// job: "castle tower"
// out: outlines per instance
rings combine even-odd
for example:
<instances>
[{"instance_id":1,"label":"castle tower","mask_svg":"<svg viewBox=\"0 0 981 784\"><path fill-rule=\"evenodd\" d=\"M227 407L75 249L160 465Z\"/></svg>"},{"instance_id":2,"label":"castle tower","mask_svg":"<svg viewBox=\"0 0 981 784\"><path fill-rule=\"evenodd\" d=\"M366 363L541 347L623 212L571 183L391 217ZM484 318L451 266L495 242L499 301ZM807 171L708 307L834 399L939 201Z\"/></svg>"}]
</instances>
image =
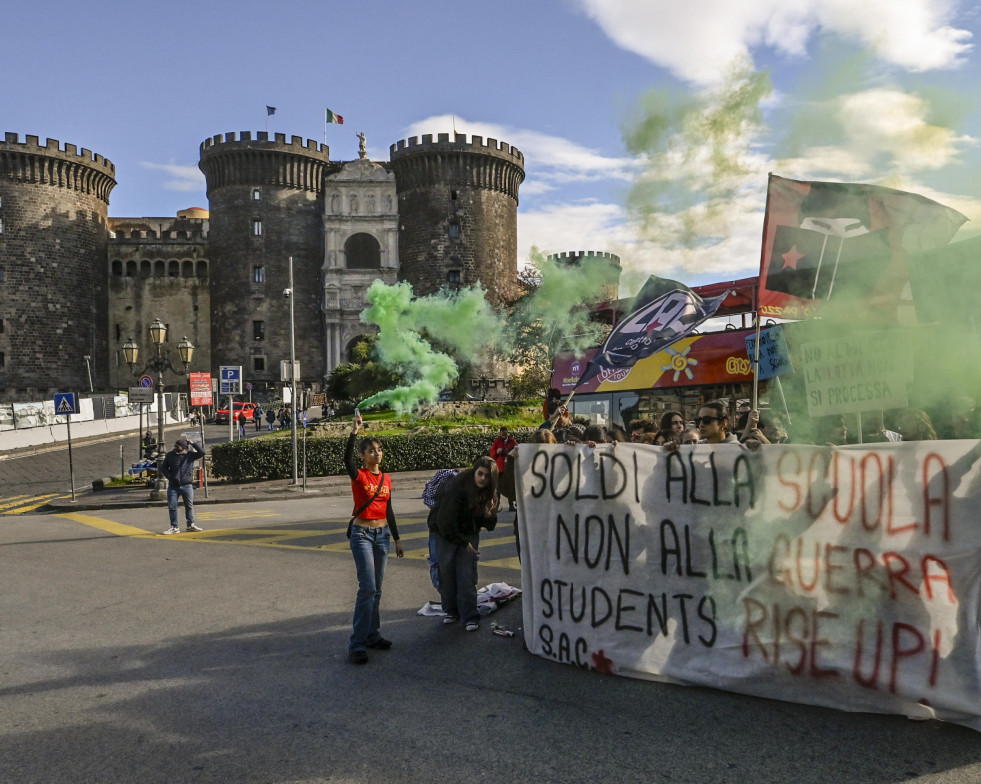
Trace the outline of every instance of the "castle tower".
<instances>
[{"instance_id":1,"label":"castle tower","mask_svg":"<svg viewBox=\"0 0 981 784\"><path fill-rule=\"evenodd\" d=\"M596 292L595 296L584 303L591 306L616 300L619 296L619 282L621 271L621 262L619 256L608 252L591 251L579 251L565 252L549 255L547 260L572 268L579 268L585 263L593 263L600 262L610 265L610 273L611 283Z\"/></svg>"},{"instance_id":2,"label":"castle tower","mask_svg":"<svg viewBox=\"0 0 981 784\"><path fill-rule=\"evenodd\" d=\"M329 148L314 141L277 134L242 132L214 136L201 144L199 166L205 175L210 206L209 236L212 370L216 375L220 365L242 366L244 379L269 385L280 380L280 363L290 359L290 311L287 297L289 257L293 257L293 299L296 354L303 382L319 384L324 373L321 266L323 259L323 187L325 174L330 170Z\"/></svg>"},{"instance_id":3,"label":"castle tower","mask_svg":"<svg viewBox=\"0 0 981 784\"><path fill-rule=\"evenodd\" d=\"M488 302L499 305L511 295L517 271L517 221L518 189L524 178L524 155L508 144L474 135L468 143L466 135L457 134L451 143L448 134L439 134L436 142L430 134L403 140L390 147L390 159L395 176L398 199L400 279L410 281L417 296L433 293L444 287L470 286L480 282L486 290Z\"/></svg>"},{"instance_id":4,"label":"castle tower","mask_svg":"<svg viewBox=\"0 0 981 784\"><path fill-rule=\"evenodd\" d=\"M22 143L17 133L6 133L0 148L0 401L48 399L53 391L89 391L89 364L94 388L108 387L107 346L107 222L109 195L115 184L115 166L103 156L49 139L42 146L37 136L28 135Z\"/></svg>"}]
</instances>

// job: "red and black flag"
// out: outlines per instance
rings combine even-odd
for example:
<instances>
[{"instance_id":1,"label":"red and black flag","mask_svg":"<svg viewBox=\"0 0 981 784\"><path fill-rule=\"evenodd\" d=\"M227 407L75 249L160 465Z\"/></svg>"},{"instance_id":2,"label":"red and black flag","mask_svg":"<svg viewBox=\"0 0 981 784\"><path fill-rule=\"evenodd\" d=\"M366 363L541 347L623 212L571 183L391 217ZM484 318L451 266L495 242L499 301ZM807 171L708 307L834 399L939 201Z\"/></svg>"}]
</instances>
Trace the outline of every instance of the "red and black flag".
<instances>
[{"instance_id":1,"label":"red and black flag","mask_svg":"<svg viewBox=\"0 0 981 784\"><path fill-rule=\"evenodd\" d=\"M894 308L907 277L904 257L913 253L946 245L966 219L961 213L920 195L872 185L788 180L771 174L769 179L760 276L760 311L762 316L796 319L812 316L823 302L847 303L860 302L869 307Z\"/></svg>"}]
</instances>

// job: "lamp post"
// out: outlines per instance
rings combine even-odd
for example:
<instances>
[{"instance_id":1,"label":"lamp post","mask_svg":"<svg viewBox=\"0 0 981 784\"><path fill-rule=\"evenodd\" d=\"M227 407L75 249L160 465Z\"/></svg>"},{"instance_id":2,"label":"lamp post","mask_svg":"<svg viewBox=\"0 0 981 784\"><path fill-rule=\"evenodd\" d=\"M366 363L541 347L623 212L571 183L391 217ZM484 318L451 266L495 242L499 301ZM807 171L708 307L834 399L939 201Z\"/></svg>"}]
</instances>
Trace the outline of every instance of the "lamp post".
<instances>
[{"instance_id":1,"label":"lamp post","mask_svg":"<svg viewBox=\"0 0 981 784\"><path fill-rule=\"evenodd\" d=\"M176 347L184 370L174 367L171 361L169 351L164 352L163 347L167 340L168 327L156 318L149 328L150 338L156 349L156 355L147 359L145 366L140 372L135 369L139 359L139 348L131 336L122 348L124 358L134 376L139 376L149 371L157 373L157 441L156 478L150 494L150 500L160 500L165 497L161 473L165 442L164 437L163 390L164 392L163 373L168 370L178 375L186 376L195 348L185 335Z\"/></svg>"}]
</instances>

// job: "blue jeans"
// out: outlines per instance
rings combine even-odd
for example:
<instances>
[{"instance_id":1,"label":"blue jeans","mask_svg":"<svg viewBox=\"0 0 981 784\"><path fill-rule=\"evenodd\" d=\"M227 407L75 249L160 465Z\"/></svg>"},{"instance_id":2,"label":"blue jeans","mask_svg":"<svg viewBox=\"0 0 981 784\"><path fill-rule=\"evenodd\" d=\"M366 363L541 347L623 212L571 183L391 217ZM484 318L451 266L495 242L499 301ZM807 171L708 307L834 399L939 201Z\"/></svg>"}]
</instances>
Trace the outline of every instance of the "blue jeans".
<instances>
[{"instance_id":1,"label":"blue jeans","mask_svg":"<svg viewBox=\"0 0 981 784\"><path fill-rule=\"evenodd\" d=\"M438 534L434 531L430 531L428 541L428 551L427 562L430 568L430 575L432 583L436 590L440 591L440 584L438 560L438 543L437 545Z\"/></svg>"},{"instance_id":2,"label":"blue jeans","mask_svg":"<svg viewBox=\"0 0 981 784\"><path fill-rule=\"evenodd\" d=\"M477 574L477 556L467 550L467 546L456 546L437 534L437 544L442 610L449 615L459 617L464 622L479 620L476 590ZM474 534L466 537L475 550L479 548L479 534Z\"/></svg>"},{"instance_id":3,"label":"blue jeans","mask_svg":"<svg viewBox=\"0 0 981 784\"><path fill-rule=\"evenodd\" d=\"M380 616L379 609L382 592L382 585L390 547L390 532L388 526L374 528L353 524L350 545L355 562L359 586L355 605L353 621L353 631L349 643L349 651L365 650L366 646L380 640Z\"/></svg>"},{"instance_id":4,"label":"blue jeans","mask_svg":"<svg viewBox=\"0 0 981 784\"><path fill-rule=\"evenodd\" d=\"M194 505L194 488L193 484L186 484L181 486L169 485L167 491L168 508L170 521L172 527L178 527L178 498L182 499L184 507L186 523L191 526L195 522Z\"/></svg>"}]
</instances>

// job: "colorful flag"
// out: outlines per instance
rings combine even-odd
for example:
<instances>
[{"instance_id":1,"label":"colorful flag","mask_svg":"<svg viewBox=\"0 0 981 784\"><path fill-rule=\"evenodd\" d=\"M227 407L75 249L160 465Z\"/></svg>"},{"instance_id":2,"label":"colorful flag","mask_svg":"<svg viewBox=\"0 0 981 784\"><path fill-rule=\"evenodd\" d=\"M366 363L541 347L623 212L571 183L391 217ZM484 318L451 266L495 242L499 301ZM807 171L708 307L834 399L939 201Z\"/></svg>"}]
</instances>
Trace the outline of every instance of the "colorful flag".
<instances>
[{"instance_id":1,"label":"colorful flag","mask_svg":"<svg viewBox=\"0 0 981 784\"><path fill-rule=\"evenodd\" d=\"M267 113L267 117L270 116L274 115L276 111L276 107L268 106L267 104L266 109Z\"/></svg>"},{"instance_id":2,"label":"colorful flag","mask_svg":"<svg viewBox=\"0 0 981 784\"><path fill-rule=\"evenodd\" d=\"M715 313L729 292L705 301L686 286L672 290L643 304L616 324L603 345L591 359L576 383L577 387L597 374L608 374L613 371L627 369L640 360L666 348L693 332L697 327Z\"/></svg>"},{"instance_id":3,"label":"colorful flag","mask_svg":"<svg viewBox=\"0 0 981 784\"><path fill-rule=\"evenodd\" d=\"M872 185L788 180L771 174L769 178L760 275L760 314L765 317L800 319L813 315L822 302L848 303L862 300L866 305L894 309L907 278L904 257L909 254L946 245L967 218L959 212L919 195Z\"/></svg>"},{"instance_id":4,"label":"colorful flag","mask_svg":"<svg viewBox=\"0 0 981 784\"><path fill-rule=\"evenodd\" d=\"M331 124L329 123L339 124L343 124L344 120L343 116L336 114L328 108L325 108L325 124Z\"/></svg>"}]
</instances>

